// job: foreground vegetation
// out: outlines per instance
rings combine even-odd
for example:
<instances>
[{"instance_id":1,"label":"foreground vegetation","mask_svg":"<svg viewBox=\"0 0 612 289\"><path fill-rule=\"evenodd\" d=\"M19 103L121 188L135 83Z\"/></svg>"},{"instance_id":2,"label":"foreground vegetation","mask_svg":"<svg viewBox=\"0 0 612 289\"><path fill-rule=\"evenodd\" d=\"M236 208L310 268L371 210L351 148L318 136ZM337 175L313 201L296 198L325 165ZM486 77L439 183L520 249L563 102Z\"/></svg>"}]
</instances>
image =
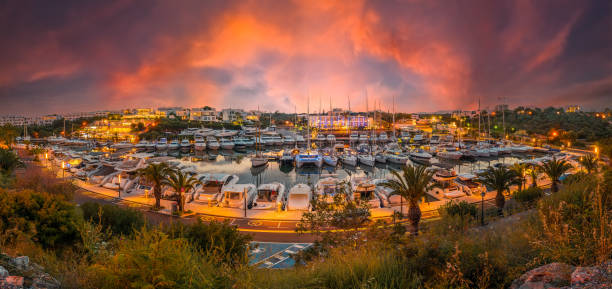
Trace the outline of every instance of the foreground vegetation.
<instances>
[{"instance_id":1,"label":"foreground vegetation","mask_svg":"<svg viewBox=\"0 0 612 289\"><path fill-rule=\"evenodd\" d=\"M63 288L503 288L527 270L546 263L563 262L575 265L589 265L612 257L612 169L599 167L597 163L586 173L579 173L560 182L556 193L546 193L539 189L528 186L504 201L502 216L495 214L486 226L480 226L478 208L468 203L451 203L440 209L441 220L421 224L418 236L408 233L398 215L395 225L387 226L371 221L368 208L362 203L336 197L333 203L315 202L317 210L304 216L299 232L314 232L320 237L313 246L296 257L299 262L295 268L284 270L259 269L248 265L249 237L241 234L232 226L222 223L173 224L160 226L150 224L138 210L88 203L76 207L71 201L75 188L70 184L54 178L44 171L31 166L22 173L9 175L13 180L0 191L0 251L13 255L27 255L61 281ZM408 167L396 175L398 182L392 183L410 203L419 198L426 184L420 181L430 175L418 168ZM491 184L506 188L508 182L500 180L510 173L490 170ZM413 223L421 213L414 211L409 216L410 230L419 228ZM337 232L323 231L327 223L345 229Z\"/></svg>"}]
</instances>

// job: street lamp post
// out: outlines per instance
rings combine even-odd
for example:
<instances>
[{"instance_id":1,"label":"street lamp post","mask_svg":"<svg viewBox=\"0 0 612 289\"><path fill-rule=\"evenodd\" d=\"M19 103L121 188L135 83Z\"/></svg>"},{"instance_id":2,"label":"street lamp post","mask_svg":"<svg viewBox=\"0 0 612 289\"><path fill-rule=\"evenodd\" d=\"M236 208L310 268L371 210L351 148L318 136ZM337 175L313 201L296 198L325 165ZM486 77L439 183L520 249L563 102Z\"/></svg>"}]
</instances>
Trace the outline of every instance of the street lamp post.
<instances>
[{"instance_id":1,"label":"street lamp post","mask_svg":"<svg viewBox=\"0 0 612 289\"><path fill-rule=\"evenodd\" d=\"M65 163L63 160L61 164L62 172L62 179L64 179L65 175L64 177L65 171Z\"/></svg>"},{"instance_id":2,"label":"street lamp post","mask_svg":"<svg viewBox=\"0 0 612 289\"><path fill-rule=\"evenodd\" d=\"M481 192L481 199L482 197L481 202L481 225L484 226L484 200L485 192Z\"/></svg>"},{"instance_id":3,"label":"street lamp post","mask_svg":"<svg viewBox=\"0 0 612 289\"><path fill-rule=\"evenodd\" d=\"M247 189L245 188L243 191L244 208L244 216L246 219L247 215L247 202L246 198L247 194L245 193L247 193Z\"/></svg>"},{"instance_id":4,"label":"street lamp post","mask_svg":"<svg viewBox=\"0 0 612 289\"><path fill-rule=\"evenodd\" d=\"M120 200L121 188L121 176L119 173L118 178L118 197Z\"/></svg>"}]
</instances>

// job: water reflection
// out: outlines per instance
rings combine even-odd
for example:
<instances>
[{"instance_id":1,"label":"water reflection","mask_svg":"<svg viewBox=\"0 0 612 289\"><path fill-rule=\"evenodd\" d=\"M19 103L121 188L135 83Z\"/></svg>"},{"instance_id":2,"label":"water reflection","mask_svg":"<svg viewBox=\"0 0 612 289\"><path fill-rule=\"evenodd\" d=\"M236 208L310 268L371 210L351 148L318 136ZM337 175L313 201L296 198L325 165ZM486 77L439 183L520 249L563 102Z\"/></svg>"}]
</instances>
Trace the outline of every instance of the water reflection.
<instances>
[{"instance_id":1,"label":"water reflection","mask_svg":"<svg viewBox=\"0 0 612 289\"><path fill-rule=\"evenodd\" d=\"M177 151L166 154L196 166L197 171L204 173L220 173L235 174L239 176L239 183L252 183L257 185L272 182L280 182L289 188L298 183L315 184L320 177L335 176L342 179L348 176L363 175L373 178L385 178L390 174L390 170L401 170L401 165L376 163L374 167L360 165L350 166L339 163L337 167L332 167L325 165L321 168L311 167L296 168L292 165L282 164L273 160L266 166L255 168L251 167L250 157L254 155L253 151L238 152L234 151L220 150L221 151L195 152L183 152ZM512 164L520 160L538 157L543 154L533 154L509 155L498 157L484 158L471 161L454 161L442 160L434 161L436 166L453 169L458 173L471 173L498 164ZM414 162L408 161L409 165Z\"/></svg>"}]
</instances>

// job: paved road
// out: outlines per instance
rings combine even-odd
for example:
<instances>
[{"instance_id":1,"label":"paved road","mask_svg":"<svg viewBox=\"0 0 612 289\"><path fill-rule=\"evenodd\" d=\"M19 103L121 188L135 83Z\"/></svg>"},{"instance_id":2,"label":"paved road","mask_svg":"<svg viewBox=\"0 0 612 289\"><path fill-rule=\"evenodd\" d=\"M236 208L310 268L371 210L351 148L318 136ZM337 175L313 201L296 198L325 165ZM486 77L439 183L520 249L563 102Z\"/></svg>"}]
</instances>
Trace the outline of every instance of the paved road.
<instances>
[{"instance_id":1,"label":"paved road","mask_svg":"<svg viewBox=\"0 0 612 289\"><path fill-rule=\"evenodd\" d=\"M142 210L148 222L152 224L166 224L174 222L181 222L187 224L196 222L198 218L206 222L215 221L223 222L227 221L229 224L237 226L240 232L251 235L254 241L267 242L286 242L303 243L312 242L315 237L310 234L299 234L295 232L298 221L278 221L222 217L203 214L199 213L188 217L177 217L150 211L146 205L127 201L88 191L80 188L75 194L74 200L78 205L87 202L94 202L104 204L112 204L124 207L128 207L137 208ZM421 219L434 219L438 217L437 211L424 211ZM485 208L495 207L493 198L492 200L485 200ZM392 223L391 217L379 218L386 223Z\"/></svg>"}]
</instances>

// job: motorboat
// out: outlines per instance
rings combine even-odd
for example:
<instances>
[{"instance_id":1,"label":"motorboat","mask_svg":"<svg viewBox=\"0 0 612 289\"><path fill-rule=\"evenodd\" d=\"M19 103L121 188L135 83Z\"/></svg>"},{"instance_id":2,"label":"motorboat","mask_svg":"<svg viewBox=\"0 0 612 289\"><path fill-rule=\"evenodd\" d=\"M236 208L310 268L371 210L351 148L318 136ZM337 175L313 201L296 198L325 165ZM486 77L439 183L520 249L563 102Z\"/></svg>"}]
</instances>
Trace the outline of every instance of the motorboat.
<instances>
[{"instance_id":1,"label":"motorboat","mask_svg":"<svg viewBox=\"0 0 612 289\"><path fill-rule=\"evenodd\" d=\"M254 203L251 209L267 209L286 210L286 205L287 197L284 185L278 182L272 182L274 183L261 184L257 189L257 195Z\"/></svg>"},{"instance_id":2,"label":"motorboat","mask_svg":"<svg viewBox=\"0 0 612 289\"><path fill-rule=\"evenodd\" d=\"M367 143L369 139L368 136L369 135L364 134L360 134L362 135L359 135L358 141L361 143Z\"/></svg>"},{"instance_id":3,"label":"motorboat","mask_svg":"<svg viewBox=\"0 0 612 289\"><path fill-rule=\"evenodd\" d=\"M412 141L416 143L420 143L424 141L424 139L423 135L419 134L417 134L413 137Z\"/></svg>"},{"instance_id":4,"label":"motorboat","mask_svg":"<svg viewBox=\"0 0 612 289\"><path fill-rule=\"evenodd\" d=\"M447 150L445 149L442 151L437 152L437 157L445 159L449 159L456 160L460 159L463 155L460 151L454 150Z\"/></svg>"},{"instance_id":5,"label":"motorboat","mask_svg":"<svg viewBox=\"0 0 612 289\"><path fill-rule=\"evenodd\" d=\"M195 136L194 149L197 151L204 151L206 148L206 143L203 137L198 135L199 136Z\"/></svg>"},{"instance_id":6,"label":"motorboat","mask_svg":"<svg viewBox=\"0 0 612 289\"><path fill-rule=\"evenodd\" d=\"M411 137L409 132L407 131L401 131L399 139L403 142L406 143L410 143Z\"/></svg>"},{"instance_id":7,"label":"motorboat","mask_svg":"<svg viewBox=\"0 0 612 289\"><path fill-rule=\"evenodd\" d=\"M223 207L245 209L245 205L249 209L253 208L254 201L257 196L257 187L253 184L231 184L223 187L222 192L222 199L220 203Z\"/></svg>"},{"instance_id":8,"label":"motorboat","mask_svg":"<svg viewBox=\"0 0 612 289\"><path fill-rule=\"evenodd\" d=\"M381 197L376 189L376 185L372 181L372 180L365 177L353 177L350 182L352 194L351 195L352 200L357 201L367 202L372 208L376 208L385 207Z\"/></svg>"},{"instance_id":9,"label":"motorboat","mask_svg":"<svg viewBox=\"0 0 612 289\"><path fill-rule=\"evenodd\" d=\"M369 154L360 154L358 157L358 159L359 163L360 163L367 166L374 166L375 162L375 157Z\"/></svg>"},{"instance_id":10,"label":"motorboat","mask_svg":"<svg viewBox=\"0 0 612 289\"><path fill-rule=\"evenodd\" d=\"M427 161L431 159L432 157L432 155L428 153L421 149L416 149L410 152L410 157L419 160L423 160Z\"/></svg>"},{"instance_id":11,"label":"motorboat","mask_svg":"<svg viewBox=\"0 0 612 289\"><path fill-rule=\"evenodd\" d=\"M343 186L345 184L337 178L333 177L325 177L327 178L322 178L316 183L315 187L315 191L320 200L330 203L334 201L335 196L339 194L346 194L348 193Z\"/></svg>"},{"instance_id":12,"label":"motorboat","mask_svg":"<svg viewBox=\"0 0 612 289\"><path fill-rule=\"evenodd\" d=\"M247 145L246 142L246 140L247 139L238 137L233 139L234 144L234 148L237 150L245 149Z\"/></svg>"},{"instance_id":13,"label":"motorboat","mask_svg":"<svg viewBox=\"0 0 612 289\"><path fill-rule=\"evenodd\" d=\"M47 138L47 142L48 142L53 145L59 145L65 142L66 140L67 139L61 136L57 137L56 136L52 136Z\"/></svg>"},{"instance_id":14,"label":"motorboat","mask_svg":"<svg viewBox=\"0 0 612 289\"><path fill-rule=\"evenodd\" d=\"M180 145L179 141L175 139L171 141L168 145L168 150L175 150L179 149Z\"/></svg>"},{"instance_id":15,"label":"motorboat","mask_svg":"<svg viewBox=\"0 0 612 289\"><path fill-rule=\"evenodd\" d=\"M167 140L166 138L161 138L157 141L156 145L156 149L162 151L162 150L166 150L168 149L168 145Z\"/></svg>"},{"instance_id":16,"label":"motorboat","mask_svg":"<svg viewBox=\"0 0 612 289\"><path fill-rule=\"evenodd\" d=\"M473 174L463 173L465 174L459 174L455 180L454 180L459 186L463 186L462 191L463 191L468 195L479 195L482 193L486 193L486 187L480 183L476 182L477 176Z\"/></svg>"},{"instance_id":17,"label":"motorboat","mask_svg":"<svg viewBox=\"0 0 612 289\"><path fill-rule=\"evenodd\" d=\"M432 135L430 138L429 143L432 145L436 145L440 143L440 137L437 135Z\"/></svg>"},{"instance_id":18,"label":"motorboat","mask_svg":"<svg viewBox=\"0 0 612 289\"><path fill-rule=\"evenodd\" d=\"M334 144L336 141L336 139L335 135L331 134L328 134L326 137L327 142L330 144Z\"/></svg>"},{"instance_id":19,"label":"motorboat","mask_svg":"<svg viewBox=\"0 0 612 289\"><path fill-rule=\"evenodd\" d=\"M438 169L434 174L432 178L433 178L433 180L440 182L448 182L454 180L457 176L457 175L454 170Z\"/></svg>"},{"instance_id":20,"label":"motorboat","mask_svg":"<svg viewBox=\"0 0 612 289\"><path fill-rule=\"evenodd\" d=\"M476 156L481 157L488 157L490 156L490 152L489 149L485 148L478 148L474 151L476 152Z\"/></svg>"},{"instance_id":21,"label":"motorboat","mask_svg":"<svg viewBox=\"0 0 612 289\"><path fill-rule=\"evenodd\" d=\"M306 141L305 140L303 136L298 134L297 136L296 134L296 141L298 144L302 144Z\"/></svg>"},{"instance_id":22,"label":"motorboat","mask_svg":"<svg viewBox=\"0 0 612 289\"><path fill-rule=\"evenodd\" d=\"M349 141L352 142L358 142L359 140L359 135L356 133L352 133L349 137Z\"/></svg>"},{"instance_id":23,"label":"motorboat","mask_svg":"<svg viewBox=\"0 0 612 289\"><path fill-rule=\"evenodd\" d=\"M387 156L383 153L379 152L374 155L375 159L376 162L381 163L386 163L387 161Z\"/></svg>"},{"instance_id":24,"label":"motorboat","mask_svg":"<svg viewBox=\"0 0 612 289\"><path fill-rule=\"evenodd\" d=\"M387 142L389 140L387 134L385 132L381 132L379 135L378 140L380 142Z\"/></svg>"},{"instance_id":25,"label":"motorboat","mask_svg":"<svg viewBox=\"0 0 612 289\"><path fill-rule=\"evenodd\" d=\"M338 162L338 158L332 155L324 155L323 158L324 163L329 166L336 167Z\"/></svg>"},{"instance_id":26,"label":"motorboat","mask_svg":"<svg viewBox=\"0 0 612 289\"><path fill-rule=\"evenodd\" d=\"M254 139L253 139L249 137L246 137L242 138L242 140L246 147L251 147L255 145L255 143Z\"/></svg>"},{"instance_id":27,"label":"motorboat","mask_svg":"<svg viewBox=\"0 0 612 289\"><path fill-rule=\"evenodd\" d=\"M142 151L142 150L146 150L149 143L147 140L142 140L138 142L135 146L135 148Z\"/></svg>"},{"instance_id":28,"label":"motorboat","mask_svg":"<svg viewBox=\"0 0 612 289\"><path fill-rule=\"evenodd\" d=\"M237 183L239 179L237 175L221 174L205 174L197 176L202 185L197 187L194 194L193 200L197 202L206 203L210 205L214 205L221 201L222 197L222 191L224 187L228 185L232 185Z\"/></svg>"},{"instance_id":29,"label":"motorboat","mask_svg":"<svg viewBox=\"0 0 612 289\"><path fill-rule=\"evenodd\" d=\"M283 141L279 134L274 133L276 134L271 134L269 137L270 142L274 145L278 146L283 145Z\"/></svg>"},{"instance_id":30,"label":"motorboat","mask_svg":"<svg viewBox=\"0 0 612 289\"><path fill-rule=\"evenodd\" d=\"M216 138L213 136L208 136L207 139L207 147L212 150L218 150L220 147L220 145Z\"/></svg>"},{"instance_id":31,"label":"motorboat","mask_svg":"<svg viewBox=\"0 0 612 289\"><path fill-rule=\"evenodd\" d=\"M191 144L189 140L190 139L185 138L181 140L180 145L180 149L183 150L190 150L191 146Z\"/></svg>"},{"instance_id":32,"label":"motorboat","mask_svg":"<svg viewBox=\"0 0 612 289\"><path fill-rule=\"evenodd\" d=\"M131 143L127 141L121 141L121 142L111 145L111 149L112 148L119 150L117 149L130 149L134 147L135 146Z\"/></svg>"},{"instance_id":33,"label":"motorboat","mask_svg":"<svg viewBox=\"0 0 612 289\"><path fill-rule=\"evenodd\" d=\"M409 158L408 157L401 153L389 151L386 155L385 155L388 162L390 163L404 165L406 164Z\"/></svg>"},{"instance_id":34,"label":"motorboat","mask_svg":"<svg viewBox=\"0 0 612 289\"><path fill-rule=\"evenodd\" d=\"M286 209L289 210L304 210L308 211L310 208L312 197L312 191L311 187L306 184L301 183L293 186L289 191L287 196Z\"/></svg>"},{"instance_id":35,"label":"motorboat","mask_svg":"<svg viewBox=\"0 0 612 289\"><path fill-rule=\"evenodd\" d=\"M221 148L225 150L229 150L233 149L235 145L233 141L231 139L225 138L221 138L220 143Z\"/></svg>"},{"instance_id":36,"label":"motorboat","mask_svg":"<svg viewBox=\"0 0 612 289\"><path fill-rule=\"evenodd\" d=\"M283 152L280 158L281 163L286 164L291 164L294 162L296 153L299 153L299 150L283 150Z\"/></svg>"},{"instance_id":37,"label":"motorboat","mask_svg":"<svg viewBox=\"0 0 612 289\"><path fill-rule=\"evenodd\" d=\"M290 135L285 135L283 138L283 145L295 145L296 142L294 138Z\"/></svg>"},{"instance_id":38,"label":"motorboat","mask_svg":"<svg viewBox=\"0 0 612 289\"><path fill-rule=\"evenodd\" d=\"M324 143L326 141L326 137L325 135L321 133L322 134L318 134L316 138L316 141L320 143Z\"/></svg>"},{"instance_id":39,"label":"motorboat","mask_svg":"<svg viewBox=\"0 0 612 289\"><path fill-rule=\"evenodd\" d=\"M319 155L317 151L311 150L307 150L305 151L300 153L296 155L295 161L298 168L300 168L306 165L313 165L317 167L321 167L323 162L323 158Z\"/></svg>"},{"instance_id":40,"label":"motorboat","mask_svg":"<svg viewBox=\"0 0 612 289\"><path fill-rule=\"evenodd\" d=\"M346 153L341 154L339 158L342 163L346 165L352 166L356 166L358 161L358 159L355 155L348 151L344 152Z\"/></svg>"}]
</instances>

